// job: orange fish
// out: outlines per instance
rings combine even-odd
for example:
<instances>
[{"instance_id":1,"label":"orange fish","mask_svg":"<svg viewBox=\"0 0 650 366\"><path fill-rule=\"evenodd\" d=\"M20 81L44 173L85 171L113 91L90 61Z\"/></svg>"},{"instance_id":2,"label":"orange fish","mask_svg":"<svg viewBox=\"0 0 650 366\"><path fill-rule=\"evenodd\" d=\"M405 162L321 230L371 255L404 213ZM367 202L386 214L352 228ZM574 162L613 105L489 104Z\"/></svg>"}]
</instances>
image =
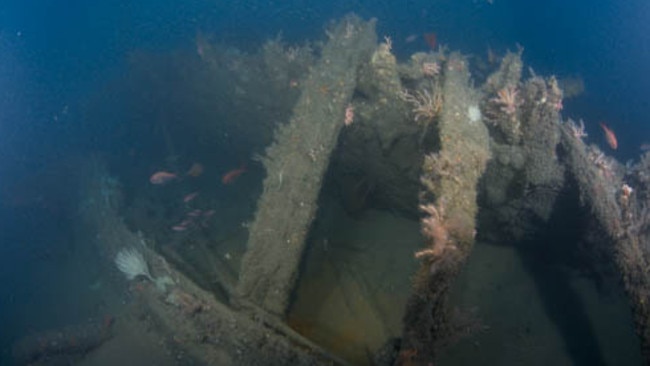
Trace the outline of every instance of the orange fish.
<instances>
[{"instance_id":1,"label":"orange fish","mask_svg":"<svg viewBox=\"0 0 650 366\"><path fill-rule=\"evenodd\" d=\"M166 184L167 183L178 178L176 174L167 172L165 171L161 171L154 173L150 178L150 183L158 185Z\"/></svg>"},{"instance_id":2,"label":"orange fish","mask_svg":"<svg viewBox=\"0 0 650 366\"><path fill-rule=\"evenodd\" d=\"M246 168L243 164L240 168L232 170L223 175L222 179L222 183L225 184L230 184L234 182L238 177L246 171Z\"/></svg>"},{"instance_id":3,"label":"orange fish","mask_svg":"<svg viewBox=\"0 0 650 366\"><path fill-rule=\"evenodd\" d=\"M601 121L600 125L604 132L606 140L609 145L612 149L616 150L618 146L617 139L615 133L603 123Z\"/></svg>"}]
</instances>

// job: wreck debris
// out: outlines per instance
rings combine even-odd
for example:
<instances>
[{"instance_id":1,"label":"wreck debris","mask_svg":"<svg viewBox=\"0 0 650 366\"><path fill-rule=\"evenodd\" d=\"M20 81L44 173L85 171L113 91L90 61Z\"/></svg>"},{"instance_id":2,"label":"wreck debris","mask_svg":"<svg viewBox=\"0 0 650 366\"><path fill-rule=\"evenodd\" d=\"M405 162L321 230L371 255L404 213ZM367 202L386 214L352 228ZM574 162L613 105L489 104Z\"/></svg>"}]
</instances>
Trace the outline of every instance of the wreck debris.
<instances>
[{"instance_id":1,"label":"wreck debris","mask_svg":"<svg viewBox=\"0 0 650 366\"><path fill-rule=\"evenodd\" d=\"M168 345L171 352L180 355L190 363L252 365L263 359L270 364L312 365L319 364L344 363L293 331L287 326L261 313L252 317L250 313L235 311L217 300L214 294L202 289L173 266L168 265L161 255L143 244L142 237L130 231L118 215L121 194L120 188L108 174L106 165L98 159L93 159L82 169L84 181L80 206L85 230L80 233L79 241L95 243L99 251L106 254L108 271L113 271L113 257L123 246L137 248L147 258L151 276L155 278L168 278L167 287L149 286L147 281L136 287L138 296L133 296L130 316L146 323L147 327L154 329L165 338L175 340ZM31 359L34 351L20 351ZM106 200L96 199L103 196Z\"/></svg>"},{"instance_id":2,"label":"wreck debris","mask_svg":"<svg viewBox=\"0 0 650 366\"><path fill-rule=\"evenodd\" d=\"M546 79L534 76L522 83L519 79L521 75L522 63L520 54L509 53L503 60L499 70L489 77L483 89L488 96L510 85L521 85L518 89L518 100L513 119L499 110L495 115L494 108L499 106L492 101L482 105L485 112L493 141L491 147L493 158L486 172L484 181L485 199L483 206L486 218L495 224L488 226L504 228L500 234L501 240L520 240L533 234L540 222L547 222L553 209L556 198L564 184L564 170L556 152L560 137L559 129L560 123L559 111L555 105L562 95L554 78ZM581 132L576 124L576 133Z\"/></svg>"},{"instance_id":3,"label":"wreck debris","mask_svg":"<svg viewBox=\"0 0 650 366\"><path fill-rule=\"evenodd\" d=\"M266 156L260 159L268 172L255 220L251 226L248 250L242 264L239 282L233 278L223 284L238 310L229 309L172 267L150 248L142 249L151 261L151 273L171 279L157 294L145 287L139 300L165 332L177 331L189 353L199 361L213 362L224 354L240 363L281 350L270 362L324 363L341 361L294 333L282 321L294 286L309 227L317 211L317 199L336 144L350 143L344 138L373 131L379 155L390 152L399 144L424 147L421 168L419 205L404 198L405 206L422 211L421 228L426 246L415 253L420 268L404 321L404 338L398 362L423 363L433 360L450 329L446 300L450 285L471 251L475 240L479 179L484 178L485 205L496 219L514 229L506 234L518 240L526 236L526 230L548 220L560 190L567 185L564 178L567 167L579 186L581 199L610 234L617 260L635 309L639 332L646 343L650 336L647 267L647 240L650 205L641 170L624 182L620 166L595 147L588 147L581 141L586 135L583 122L560 124L563 95L555 79L535 76L521 82L521 53L506 55L499 70L488 79L481 96L470 86L466 60L456 53L448 57L425 55L399 70L388 36L372 53L375 41L374 22L364 23L355 17L349 17L328 32L330 40L308 78L300 82L301 95L289 123L278 128L275 143L268 148ZM101 188L106 205L87 212L88 226L97 229L100 247L111 259L120 257L120 246L138 243L138 238L127 230L117 216L115 208L116 187L108 185ZM388 164L392 177L384 185L396 185L407 180L417 186L417 170ZM371 174L389 159L368 168L360 178L364 200L380 181ZM278 45L267 45L266 54L281 52L284 62L292 63L301 56L301 50ZM122 262L130 279L140 274L153 279L143 259ZM298 83L286 74L277 80L278 85L297 87ZM418 122L402 129L393 126L410 118ZM260 351L255 346L266 341L274 346ZM427 126L436 121L435 133L427 134ZM411 136L424 129L418 145ZM234 338L224 342L224 326ZM104 171L96 182L108 182ZM558 156L560 143L568 153ZM413 150L403 149L399 152L409 157ZM281 336L258 337L255 332ZM93 190L87 196L101 195ZM219 352L209 349L218 344Z\"/></svg>"},{"instance_id":4,"label":"wreck debris","mask_svg":"<svg viewBox=\"0 0 650 366\"><path fill-rule=\"evenodd\" d=\"M498 143L505 142L509 144L520 144L522 136L521 115L520 107L523 103L520 92L519 83L521 77L523 64L520 52L516 53L507 53L504 57L501 63L498 71L489 76L483 88L486 95L491 96L484 100L482 107L486 120L491 128L492 136Z\"/></svg>"},{"instance_id":5,"label":"wreck debris","mask_svg":"<svg viewBox=\"0 0 650 366\"><path fill-rule=\"evenodd\" d=\"M650 205L650 182L645 177L650 167L648 153L643 157L640 163L633 168L628 178L636 185L634 189L626 183L622 183L621 171L614 160L610 160L601 153L595 152L594 148L586 149L582 141L575 138L571 124L565 124L562 129L562 145L567 153L567 167L571 175L578 185L581 202L592 214L591 220L606 236L599 238L607 244L608 251L617 267L632 308L636 330L641 342L641 350L646 362L650 362L650 276L648 272L650 265L650 256L648 244L650 236L647 229L649 220L647 209Z\"/></svg>"},{"instance_id":6,"label":"wreck debris","mask_svg":"<svg viewBox=\"0 0 650 366\"><path fill-rule=\"evenodd\" d=\"M14 344L12 351L15 363L21 365L26 364L39 363L56 364L65 360L67 364L76 357L80 358L86 353L100 346L112 337L112 328L114 321L113 317L106 315L104 319L95 319L82 324L68 326L61 329L41 332L22 338Z\"/></svg>"},{"instance_id":7,"label":"wreck debris","mask_svg":"<svg viewBox=\"0 0 650 366\"><path fill-rule=\"evenodd\" d=\"M416 364L425 364L434 360L438 349L450 329L446 306L446 299L451 283L458 273L473 246L475 234L475 217L478 211L477 196L477 186L490 156L488 131L484 124L470 119L466 112L469 107L478 103L478 97L469 85L469 73L463 67L450 67L445 71L443 89L445 97L439 124L440 151L435 155L428 155L423 164L423 174L421 178L424 188L420 198L421 208L426 215L422 220L422 231L429 246L416 254L423 262L415 280L413 293L408 302L405 316L402 346L403 352L411 352L408 359ZM462 65L464 61L459 54L451 54L449 61L452 65Z\"/></svg>"},{"instance_id":8,"label":"wreck debris","mask_svg":"<svg viewBox=\"0 0 650 366\"><path fill-rule=\"evenodd\" d=\"M355 85L357 65L365 58L369 58L375 43L374 21L363 23L356 17L351 16L334 27L330 32L330 42L322 49L322 57L304 83L301 97L295 107L292 120L277 131L275 143L270 146L263 161L268 175L264 183L264 192L259 200L255 219L251 226L247 251L243 259L237 293L239 303L250 303L278 316L283 316L288 309L290 293L293 289L308 230L317 210L317 200L325 172L329 165L330 155L336 145L339 133L342 127L341 118L350 102ZM283 171L283 185L278 185L275 172ZM347 31L351 23L355 31L351 33Z\"/></svg>"}]
</instances>

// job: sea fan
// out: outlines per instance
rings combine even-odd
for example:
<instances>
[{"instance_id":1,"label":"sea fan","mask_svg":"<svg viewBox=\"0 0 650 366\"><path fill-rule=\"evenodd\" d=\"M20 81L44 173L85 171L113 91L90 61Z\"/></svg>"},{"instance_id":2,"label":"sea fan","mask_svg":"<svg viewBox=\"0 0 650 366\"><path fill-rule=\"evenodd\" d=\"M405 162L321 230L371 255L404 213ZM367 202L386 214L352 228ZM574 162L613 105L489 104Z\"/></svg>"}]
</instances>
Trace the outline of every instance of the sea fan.
<instances>
[{"instance_id":1,"label":"sea fan","mask_svg":"<svg viewBox=\"0 0 650 366\"><path fill-rule=\"evenodd\" d=\"M132 247L130 248L122 248L117 254L114 261L119 270L124 273L128 280L132 280L136 277L141 275L146 277L153 282L155 282L150 273L146 262L141 252Z\"/></svg>"}]
</instances>

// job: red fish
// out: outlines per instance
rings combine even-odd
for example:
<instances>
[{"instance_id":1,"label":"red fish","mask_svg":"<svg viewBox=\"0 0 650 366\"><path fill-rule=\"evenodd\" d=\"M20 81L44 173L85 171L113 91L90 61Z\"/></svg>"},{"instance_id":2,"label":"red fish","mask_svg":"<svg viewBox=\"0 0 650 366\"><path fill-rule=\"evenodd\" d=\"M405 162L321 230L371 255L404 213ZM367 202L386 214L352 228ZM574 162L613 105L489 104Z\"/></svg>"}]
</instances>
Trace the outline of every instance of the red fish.
<instances>
[{"instance_id":1,"label":"red fish","mask_svg":"<svg viewBox=\"0 0 650 366\"><path fill-rule=\"evenodd\" d=\"M103 326L105 330L111 327L113 324L115 320L115 318L109 314L105 314L103 320Z\"/></svg>"},{"instance_id":2,"label":"red fish","mask_svg":"<svg viewBox=\"0 0 650 366\"><path fill-rule=\"evenodd\" d=\"M171 227L172 230L177 232L184 231L188 229L193 225L193 221L190 219L186 219L182 221L182 222Z\"/></svg>"},{"instance_id":3,"label":"red fish","mask_svg":"<svg viewBox=\"0 0 650 366\"><path fill-rule=\"evenodd\" d=\"M167 183L178 178L176 174L167 172L165 171L161 171L154 173L150 178L150 183L158 185L166 184Z\"/></svg>"},{"instance_id":4,"label":"red fish","mask_svg":"<svg viewBox=\"0 0 650 366\"><path fill-rule=\"evenodd\" d=\"M437 44L437 35L434 33L425 33L423 36L426 42L429 46L431 49L435 49L435 48Z\"/></svg>"},{"instance_id":5,"label":"red fish","mask_svg":"<svg viewBox=\"0 0 650 366\"><path fill-rule=\"evenodd\" d=\"M184 231L188 229L188 227L184 225L179 224L171 227L172 230L178 232Z\"/></svg>"},{"instance_id":6,"label":"red fish","mask_svg":"<svg viewBox=\"0 0 650 366\"><path fill-rule=\"evenodd\" d=\"M612 149L616 150L618 146L617 139L615 133L603 123L599 123L604 132L606 140L608 144Z\"/></svg>"},{"instance_id":7,"label":"red fish","mask_svg":"<svg viewBox=\"0 0 650 366\"><path fill-rule=\"evenodd\" d=\"M188 203L198 196L199 192L193 192L184 196L183 201L184 203Z\"/></svg>"},{"instance_id":8,"label":"red fish","mask_svg":"<svg viewBox=\"0 0 650 366\"><path fill-rule=\"evenodd\" d=\"M196 209L191 211L187 214L187 216L192 217L197 217L201 216L202 212L200 209Z\"/></svg>"},{"instance_id":9,"label":"red fish","mask_svg":"<svg viewBox=\"0 0 650 366\"><path fill-rule=\"evenodd\" d=\"M223 175L222 179L222 183L225 184L231 184L242 174L246 171L246 168L243 164L240 168L232 170Z\"/></svg>"},{"instance_id":10,"label":"red fish","mask_svg":"<svg viewBox=\"0 0 650 366\"><path fill-rule=\"evenodd\" d=\"M202 219L201 226L206 227L208 227L208 223L211 217L214 215L215 211L216 210L210 210L205 212L204 211Z\"/></svg>"}]
</instances>

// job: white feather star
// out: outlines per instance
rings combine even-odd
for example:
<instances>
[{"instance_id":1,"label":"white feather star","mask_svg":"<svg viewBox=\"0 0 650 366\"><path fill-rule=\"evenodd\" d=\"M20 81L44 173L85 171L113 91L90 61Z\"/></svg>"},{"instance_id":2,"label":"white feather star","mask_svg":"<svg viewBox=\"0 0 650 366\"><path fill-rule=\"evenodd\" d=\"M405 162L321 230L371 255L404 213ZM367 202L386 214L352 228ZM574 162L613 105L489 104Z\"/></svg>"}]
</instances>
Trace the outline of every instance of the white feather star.
<instances>
[{"instance_id":1,"label":"white feather star","mask_svg":"<svg viewBox=\"0 0 650 366\"><path fill-rule=\"evenodd\" d=\"M128 280L131 280L141 275L146 277L153 282L155 282L150 273L146 262L141 252L136 249L131 247L132 248L122 248L117 254L114 261L119 270L124 273Z\"/></svg>"}]
</instances>

